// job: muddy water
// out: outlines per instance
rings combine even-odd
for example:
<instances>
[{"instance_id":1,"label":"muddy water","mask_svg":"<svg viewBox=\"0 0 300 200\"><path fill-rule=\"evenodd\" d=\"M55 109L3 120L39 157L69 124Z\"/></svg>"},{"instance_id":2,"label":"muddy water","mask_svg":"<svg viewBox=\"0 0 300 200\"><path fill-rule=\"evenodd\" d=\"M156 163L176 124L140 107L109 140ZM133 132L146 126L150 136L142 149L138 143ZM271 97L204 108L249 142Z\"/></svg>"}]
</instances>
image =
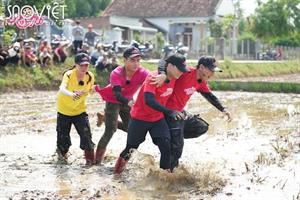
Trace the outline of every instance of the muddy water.
<instances>
[{"instance_id":1,"label":"muddy water","mask_svg":"<svg viewBox=\"0 0 300 200\"><path fill-rule=\"evenodd\" d=\"M126 140L126 133L119 131L115 134L108 147L108 151L102 166L84 167L83 153L79 148L79 138L73 128L71 132L72 142L68 164L58 163L55 153L56 134L55 129L56 123L55 92L30 92L24 93L0 94L0 108L1 112L0 121L0 199L41 199L45 198L54 199L179 199L293 199L300 199L300 95L286 94L272 94L228 92L216 92L217 96L228 106L234 117L233 122L229 124L223 119L218 111L210 105L199 95L194 95L186 109L194 114L199 113L210 123L210 129L207 134L196 139L185 140L185 147L180 167L172 175L158 169L159 151L152 143L149 137L134 154L122 176L118 177L114 176L112 172L115 160L124 147ZM97 143L105 127L96 127L96 112L105 107L97 95L92 95L89 100L88 107L94 142Z\"/></svg>"}]
</instances>

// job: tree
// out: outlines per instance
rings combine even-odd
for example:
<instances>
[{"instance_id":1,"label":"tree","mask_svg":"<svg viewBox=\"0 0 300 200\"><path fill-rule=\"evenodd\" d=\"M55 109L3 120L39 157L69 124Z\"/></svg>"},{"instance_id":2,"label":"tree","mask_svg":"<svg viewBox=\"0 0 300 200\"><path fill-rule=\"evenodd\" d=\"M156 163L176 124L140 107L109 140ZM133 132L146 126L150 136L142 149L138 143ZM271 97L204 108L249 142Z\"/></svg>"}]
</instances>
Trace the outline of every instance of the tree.
<instances>
[{"instance_id":1,"label":"tree","mask_svg":"<svg viewBox=\"0 0 300 200\"><path fill-rule=\"evenodd\" d=\"M76 4L74 0L65 0L65 3L67 7L66 8L66 17L71 18L75 17L77 13L76 12Z\"/></svg>"},{"instance_id":2,"label":"tree","mask_svg":"<svg viewBox=\"0 0 300 200\"><path fill-rule=\"evenodd\" d=\"M89 1L83 0L77 0L76 5L76 17L91 16L91 11L92 13L91 5L87 2Z\"/></svg>"},{"instance_id":3,"label":"tree","mask_svg":"<svg viewBox=\"0 0 300 200\"><path fill-rule=\"evenodd\" d=\"M67 16L68 17L72 18L90 16L99 16L102 11L110 4L111 0L65 0L65 3L67 6L66 10Z\"/></svg>"},{"instance_id":4,"label":"tree","mask_svg":"<svg viewBox=\"0 0 300 200\"><path fill-rule=\"evenodd\" d=\"M212 37L216 38L220 38L222 35L223 34L222 27L221 23L219 23L212 19L211 19L208 21L209 25L210 33Z\"/></svg>"},{"instance_id":5,"label":"tree","mask_svg":"<svg viewBox=\"0 0 300 200\"><path fill-rule=\"evenodd\" d=\"M111 0L100 0L100 4L99 8L102 10L105 10L107 6L111 3Z\"/></svg>"},{"instance_id":6,"label":"tree","mask_svg":"<svg viewBox=\"0 0 300 200\"><path fill-rule=\"evenodd\" d=\"M260 38L268 42L269 42L273 39L281 37L286 37L300 31L300 10L299 6L300 4L300 0L268 0L268 3L262 3L258 1L259 7L255 10L255 14L251 20L251 30Z\"/></svg>"}]
</instances>

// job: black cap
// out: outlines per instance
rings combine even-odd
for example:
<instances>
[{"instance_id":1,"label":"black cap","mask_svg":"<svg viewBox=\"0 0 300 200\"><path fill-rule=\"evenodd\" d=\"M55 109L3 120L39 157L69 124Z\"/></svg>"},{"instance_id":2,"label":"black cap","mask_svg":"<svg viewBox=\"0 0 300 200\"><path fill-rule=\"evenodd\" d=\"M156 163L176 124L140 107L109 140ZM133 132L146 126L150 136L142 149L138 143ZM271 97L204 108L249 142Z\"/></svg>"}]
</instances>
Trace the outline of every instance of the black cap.
<instances>
[{"instance_id":1,"label":"black cap","mask_svg":"<svg viewBox=\"0 0 300 200\"><path fill-rule=\"evenodd\" d=\"M87 54L83 53L78 53L77 55L76 53L75 59L75 63L79 65L91 64L90 63L90 58Z\"/></svg>"},{"instance_id":2,"label":"black cap","mask_svg":"<svg viewBox=\"0 0 300 200\"><path fill-rule=\"evenodd\" d=\"M201 64L210 70L210 71L215 72L222 72L222 68L221 70L216 64L216 59L214 57L208 56L205 56L201 57L198 61L198 66L202 65Z\"/></svg>"},{"instance_id":3,"label":"black cap","mask_svg":"<svg viewBox=\"0 0 300 200\"><path fill-rule=\"evenodd\" d=\"M127 58L131 58L139 56L141 56L140 50L137 48L133 46L126 48L123 54L123 57L127 59Z\"/></svg>"},{"instance_id":4,"label":"black cap","mask_svg":"<svg viewBox=\"0 0 300 200\"><path fill-rule=\"evenodd\" d=\"M170 56L165 59L166 62L176 66L181 72L190 72L190 71L186 66L186 60L184 56L179 54L174 54Z\"/></svg>"}]
</instances>

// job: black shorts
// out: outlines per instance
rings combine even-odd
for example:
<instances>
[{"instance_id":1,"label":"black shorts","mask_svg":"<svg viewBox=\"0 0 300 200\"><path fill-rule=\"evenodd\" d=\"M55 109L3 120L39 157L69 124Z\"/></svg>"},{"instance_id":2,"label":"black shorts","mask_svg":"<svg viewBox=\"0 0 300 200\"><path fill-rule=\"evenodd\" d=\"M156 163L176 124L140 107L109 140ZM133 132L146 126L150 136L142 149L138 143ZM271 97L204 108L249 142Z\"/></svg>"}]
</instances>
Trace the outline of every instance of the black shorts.
<instances>
[{"instance_id":1,"label":"black shorts","mask_svg":"<svg viewBox=\"0 0 300 200\"><path fill-rule=\"evenodd\" d=\"M135 119L131 119L129 123L128 131L127 144L132 145L138 145L142 143L145 140L148 130L150 134L152 139L162 137L160 138L165 138L170 140L170 135L169 128L164 118L160 120L155 122L148 122L140 120Z\"/></svg>"}]
</instances>

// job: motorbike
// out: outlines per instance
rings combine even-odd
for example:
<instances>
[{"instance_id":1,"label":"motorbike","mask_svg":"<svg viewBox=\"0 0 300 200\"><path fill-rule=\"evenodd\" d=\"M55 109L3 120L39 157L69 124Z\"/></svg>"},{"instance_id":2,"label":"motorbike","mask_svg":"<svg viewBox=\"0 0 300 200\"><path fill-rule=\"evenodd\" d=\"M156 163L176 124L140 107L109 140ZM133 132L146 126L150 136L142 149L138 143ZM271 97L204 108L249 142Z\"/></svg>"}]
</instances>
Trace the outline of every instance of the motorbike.
<instances>
[{"instance_id":1,"label":"motorbike","mask_svg":"<svg viewBox=\"0 0 300 200\"><path fill-rule=\"evenodd\" d=\"M152 55L153 51L153 45L149 43L145 43L144 45L140 45L139 47L141 54L141 58L145 60L149 59L153 57Z\"/></svg>"},{"instance_id":2,"label":"motorbike","mask_svg":"<svg viewBox=\"0 0 300 200\"><path fill-rule=\"evenodd\" d=\"M163 48L162 50L163 54L163 59L164 59L171 55L172 54L174 54L176 52L174 46L169 44L166 44Z\"/></svg>"},{"instance_id":3,"label":"motorbike","mask_svg":"<svg viewBox=\"0 0 300 200\"><path fill-rule=\"evenodd\" d=\"M181 43L179 43L176 47L176 53L183 55L186 59L187 58L189 49L189 47L185 46Z\"/></svg>"}]
</instances>

